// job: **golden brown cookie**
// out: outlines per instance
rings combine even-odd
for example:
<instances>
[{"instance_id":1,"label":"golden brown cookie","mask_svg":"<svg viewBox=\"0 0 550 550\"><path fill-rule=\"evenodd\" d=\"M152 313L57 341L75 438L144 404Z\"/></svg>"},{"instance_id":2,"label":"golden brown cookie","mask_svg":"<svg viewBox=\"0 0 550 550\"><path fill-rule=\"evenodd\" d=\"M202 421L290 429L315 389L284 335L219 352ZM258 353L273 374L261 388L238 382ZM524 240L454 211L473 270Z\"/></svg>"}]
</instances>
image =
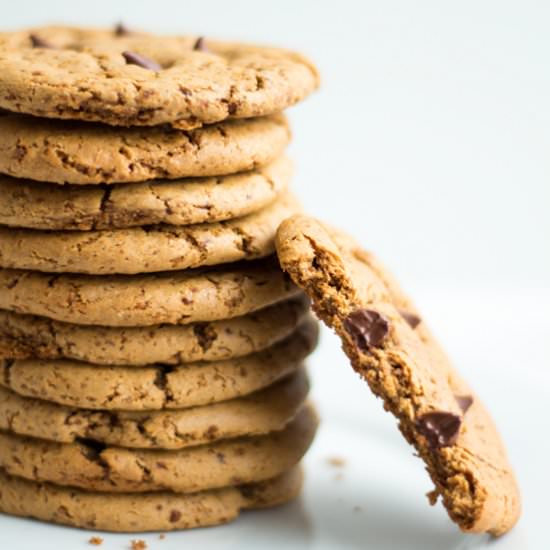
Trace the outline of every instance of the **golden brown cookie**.
<instances>
[{"instance_id":1,"label":"golden brown cookie","mask_svg":"<svg viewBox=\"0 0 550 550\"><path fill-rule=\"evenodd\" d=\"M219 361L247 355L263 350L288 337L305 319L309 310L309 302L303 295L239 317L186 325L158 325L146 327L109 327L78 325L55 321L46 318L19 314L0 310L0 358L26 359L30 358L49 359L71 359L96 364L141 366L159 363L172 365L200 361Z\"/></svg>"},{"instance_id":2,"label":"golden brown cookie","mask_svg":"<svg viewBox=\"0 0 550 550\"><path fill-rule=\"evenodd\" d=\"M228 266L154 274L127 276L104 276L49 274L30 271L0 269L0 309L21 313L41 316L76 324L126 327L147 326L162 324L184 324L212 321L237 317L298 295L299 291L271 258L256 262L245 262Z\"/></svg>"},{"instance_id":3,"label":"golden brown cookie","mask_svg":"<svg viewBox=\"0 0 550 550\"><path fill-rule=\"evenodd\" d=\"M190 363L179 366L166 366L162 365L143 367L102 366L65 360L0 360L0 384L23 396L44 399L63 405L98 410L146 410L177 409L209 404L245 395L266 387L299 369L303 361L314 349L317 341L318 328L315 321L308 320L285 340L269 348L251 355L222 361Z\"/></svg>"},{"instance_id":4,"label":"golden brown cookie","mask_svg":"<svg viewBox=\"0 0 550 550\"><path fill-rule=\"evenodd\" d=\"M266 480L282 474L296 465L310 446L317 428L318 420L314 409L306 404L291 422L281 431L259 436L220 441L212 444L176 450L127 449L120 447L111 447L88 441L66 444L18 436L5 432L0 432L0 467L10 474L34 481L45 481L99 492L132 492L173 491L177 493L189 493Z\"/></svg>"},{"instance_id":5,"label":"golden brown cookie","mask_svg":"<svg viewBox=\"0 0 550 550\"><path fill-rule=\"evenodd\" d=\"M108 184L152 180L226 175L256 169L271 162L280 156L290 139L290 132L285 118L281 115L220 123L189 131L170 129L165 127L147 128L115 128L98 124L43 119L18 115L0 116L0 173L31 180L61 184Z\"/></svg>"},{"instance_id":6,"label":"golden brown cookie","mask_svg":"<svg viewBox=\"0 0 550 550\"><path fill-rule=\"evenodd\" d=\"M266 207L287 189L291 173L291 162L283 157L264 167L234 175L173 180L156 180L139 183L113 185L109 187L68 185L61 186L0 175L0 224L7 226L47 230L96 230L142 226L162 223L176 225L219 222L245 216ZM0 150L0 164L3 155Z\"/></svg>"},{"instance_id":7,"label":"golden brown cookie","mask_svg":"<svg viewBox=\"0 0 550 550\"><path fill-rule=\"evenodd\" d=\"M0 267L60 273L111 274L130 274L172 271L260 258L274 253L273 239L276 230L283 219L300 210L297 201L290 193L286 192L275 201L259 211L238 219L221 222L182 226L163 225L96 231L46 231L0 227Z\"/></svg>"},{"instance_id":8,"label":"golden brown cookie","mask_svg":"<svg viewBox=\"0 0 550 550\"><path fill-rule=\"evenodd\" d=\"M304 369L300 369L296 373L265 389L246 396L210 405L165 411L128 412L122 411L99 411L67 407L39 399L23 397L5 388L0 386L0 429L21 435L65 443L71 443L81 439L89 439L106 444L134 448L178 449L238 437L259 435L282 430L296 414L306 397L309 389L307 377Z\"/></svg>"},{"instance_id":9,"label":"golden brown cookie","mask_svg":"<svg viewBox=\"0 0 550 550\"><path fill-rule=\"evenodd\" d=\"M425 463L435 487L430 499L433 503L440 496L450 516L465 532L486 532L499 536L512 528L520 515L521 507L519 490L502 441L490 416L480 400L454 369L429 331L412 303L370 253L363 250L349 237L326 227L312 218L296 216L282 223L277 236L277 249L282 267L311 298L314 309L321 319L339 335L353 367L368 383L373 392L383 400L385 408L393 413L398 420L400 430Z\"/></svg>"},{"instance_id":10,"label":"golden brown cookie","mask_svg":"<svg viewBox=\"0 0 550 550\"><path fill-rule=\"evenodd\" d=\"M254 117L278 112L308 96L318 85L318 75L311 63L297 53L272 48L214 41L208 38L197 49L197 37L160 36L135 32L117 33L115 28L102 30L65 27L44 27L17 32L1 33L0 39L0 108L50 118L62 118L97 121L124 126L152 125L168 123L181 128L190 128L231 118Z\"/></svg>"},{"instance_id":11,"label":"golden brown cookie","mask_svg":"<svg viewBox=\"0 0 550 550\"><path fill-rule=\"evenodd\" d=\"M209 526L229 522L236 518L241 510L276 506L292 500L299 494L302 484L302 473L300 467L296 467L273 479L255 483L189 494L178 494L171 492L139 493L96 493L58 486L47 483L38 483L11 476L0 470L0 511L8 514L88 529L115 532L130 532L167 531Z\"/></svg>"}]
</instances>

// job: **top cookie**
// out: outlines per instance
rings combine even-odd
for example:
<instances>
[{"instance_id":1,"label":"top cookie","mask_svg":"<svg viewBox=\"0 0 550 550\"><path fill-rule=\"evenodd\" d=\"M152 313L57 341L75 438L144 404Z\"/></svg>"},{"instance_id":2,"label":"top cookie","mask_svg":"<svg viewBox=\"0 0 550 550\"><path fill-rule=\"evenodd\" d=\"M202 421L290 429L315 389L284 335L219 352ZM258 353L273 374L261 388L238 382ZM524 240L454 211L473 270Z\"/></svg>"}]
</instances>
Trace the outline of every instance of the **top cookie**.
<instances>
[{"instance_id":1,"label":"top cookie","mask_svg":"<svg viewBox=\"0 0 550 550\"><path fill-rule=\"evenodd\" d=\"M424 461L436 488L429 497L433 503L440 495L450 516L464 531L502 534L511 529L518 519L521 507L519 491L502 442L491 418L481 402L453 368L410 301L373 257L347 236L325 227L313 219L303 216L294 216L283 223L277 235L277 249L282 267L312 299L314 309L325 323L336 331L355 370L364 377L375 394L383 399L385 408L393 413L399 421L399 428Z\"/></svg>"},{"instance_id":2,"label":"top cookie","mask_svg":"<svg viewBox=\"0 0 550 550\"><path fill-rule=\"evenodd\" d=\"M314 66L301 55L286 50L203 39L199 41L194 37L158 36L119 28L105 29L83 29L68 27L45 27L34 29L0 34L0 108L44 117L97 121L119 126L149 126L166 123L178 128L190 129L231 118L244 118L260 116L278 112L306 97L318 86L318 75Z\"/></svg>"}]
</instances>

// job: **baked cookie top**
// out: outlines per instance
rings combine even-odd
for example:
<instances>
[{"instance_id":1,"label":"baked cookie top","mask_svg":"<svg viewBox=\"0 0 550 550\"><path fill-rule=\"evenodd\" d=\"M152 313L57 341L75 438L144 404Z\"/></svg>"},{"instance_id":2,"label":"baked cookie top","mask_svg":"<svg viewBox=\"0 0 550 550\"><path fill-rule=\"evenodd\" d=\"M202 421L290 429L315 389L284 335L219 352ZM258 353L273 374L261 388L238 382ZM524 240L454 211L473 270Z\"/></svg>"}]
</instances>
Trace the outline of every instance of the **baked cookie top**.
<instances>
[{"instance_id":1,"label":"baked cookie top","mask_svg":"<svg viewBox=\"0 0 550 550\"><path fill-rule=\"evenodd\" d=\"M255 117L278 112L306 97L318 86L319 78L315 67L301 55L287 50L204 39L199 40L196 36L161 36L128 30L120 27L109 29L87 29L53 26L0 34L0 108L44 117L98 121L118 126L170 124L175 127L189 129L231 118Z\"/></svg>"},{"instance_id":2,"label":"baked cookie top","mask_svg":"<svg viewBox=\"0 0 550 550\"><path fill-rule=\"evenodd\" d=\"M487 532L500 535L511 529L518 519L521 507L519 490L503 444L492 420L480 400L460 377L428 330L414 306L372 255L359 247L350 237L324 226L314 219L299 215L286 220L279 229L276 244L281 265L298 286L302 287L312 300L314 309L321 319L339 335L353 367L368 383L373 392L383 400L385 408L397 417L400 430L425 463L436 488L429 496L433 504L440 495L450 516L465 532Z\"/></svg>"}]
</instances>

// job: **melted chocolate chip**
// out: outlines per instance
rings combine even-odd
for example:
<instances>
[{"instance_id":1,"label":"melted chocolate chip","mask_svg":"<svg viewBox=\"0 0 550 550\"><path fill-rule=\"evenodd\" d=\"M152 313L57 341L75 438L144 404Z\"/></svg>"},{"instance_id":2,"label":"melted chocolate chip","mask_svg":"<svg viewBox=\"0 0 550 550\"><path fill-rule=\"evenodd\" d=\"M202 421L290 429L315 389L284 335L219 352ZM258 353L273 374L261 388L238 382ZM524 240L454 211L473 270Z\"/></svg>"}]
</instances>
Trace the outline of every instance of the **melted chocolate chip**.
<instances>
[{"instance_id":1,"label":"melted chocolate chip","mask_svg":"<svg viewBox=\"0 0 550 550\"><path fill-rule=\"evenodd\" d=\"M123 23L118 23L115 28L114 32L116 36L126 36L132 33L131 32Z\"/></svg>"},{"instance_id":2,"label":"melted chocolate chip","mask_svg":"<svg viewBox=\"0 0 550 550\"><path fill-rule=\"evenodd\" d=\"M193 50L197 51L208 52L209 50L207 47L205 42L206 42L204 37L199 37L196 41L193 47Z\"/></svg>"},{"instance_id":3,"label":"melted chocolate chip","mask_svg":"<svg viewBox=\"0 0 550 550\"><path fill-rule=\"evenodd\" d=\"M426 437L429 445L432 449L449 446L453 445L457 440L461 425L461 418L454 414L448 412L438 411L435 411L425 414L418 418L416 422L416 427L419 432Z\"/></svg>"},{"instance_id":4,"label":"melted chocolate chip","mask_svg":"<svg viewBox=\"0 0 550 550\"><path fill-rule=\"evenodd\" d=\"M149 70L157 72L161 70L161 66L155 61L134 52L128 51L123 51L122 55L128 64L136 65Z\"/></svg>"},{"instance_id":5,"label":"melted chocolate chip","mask_svg":"<svg viewBox=\"0 0 550 550\"><path fill-rule=\"evenodd\" d=\"M465 395L461 396L455 395L455 398L457 402L463 413L464 415L473 403L473 397L469 395Z\"/></svg>"},{"instance_id":6,"label":"melted chocolate chip","mask_svg":"<svg viewBox=\"0 0 550 550\"><path fill-rule=\"evenodd\" d=\"M412 329L415 329L421 322L422 321L420 317L416 314L412 312L403 309L399 309L399 312Z\"/></svg>"},{"instance_id":7,"label":"melted chocolate chip","mask_svg":"<svg viewBox=\"0 0 550 550\"><path fill-rule=\"evenodd\" d=\"M360 350L365 351L372 347L380 347L389 332L389 322L384 316L374 310L362 309L358 309L351 313L344 321L344 327L354 340Z\"/></svg>"},{"instance_id":8,"label":"melted chocolate chip","mask_svg":"<svg viewBox=\"0 0 550 550\"><path fill-rule=\"evenodd\" d=\"M55 47L49 42L41 38L37 35L32 33L29 37L33 48L39 48L52 49Z\"/></svg>"}]
</instances>

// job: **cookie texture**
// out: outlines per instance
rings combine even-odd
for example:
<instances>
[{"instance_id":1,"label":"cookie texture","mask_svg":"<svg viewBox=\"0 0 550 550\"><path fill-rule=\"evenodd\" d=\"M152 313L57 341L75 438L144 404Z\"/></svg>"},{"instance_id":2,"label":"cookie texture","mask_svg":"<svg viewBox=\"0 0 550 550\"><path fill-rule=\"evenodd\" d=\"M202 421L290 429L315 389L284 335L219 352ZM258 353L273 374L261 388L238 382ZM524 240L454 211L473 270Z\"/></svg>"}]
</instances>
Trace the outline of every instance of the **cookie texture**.
<instances>
[{"instance_id":1,"label":"cookie texture","mask_svg":"<svg viewBox=\"0 0 550 550\"><path fill-rule=\"evenodd\" d=\"M282 267L311 298L314 310L325 323L336 331L355 370L365 379L375 394L383 399L385 408L397 417L401 432L425 463L436 488L430 496L432 503L440 496L452 520L466 532L488 532L498 536L510 530L518 519L521 508L519 490L503 444L493 422L481 401L453 368L411 302L370 253L363 250L350 238L306 216L296 216L284 222L277 233L277 248Z\"/></svg>"},{"instance_id":2,"label":"cookie texture","mask_svg":"<svg viewBox=\"0 0 550 550\"><path fill-rule=\"evenodd\" d=\"M254 117L278 112L308 96L318 85L317 71L310 62L297 53L271 48L206 40L206 49L194 49L198 37L159 36L134 32L118 35L115 29L97 30L62 27L45 27L0 34L0 108L50 118L62 118L95 121L124 126L154 125L166 123L182 128L191 128L231 118ZM37 39L49 47L37 47Z\"/></svg>"},{"instance_id":3,"label":"cookie texture","mask_svg":"<svg viewBox=\"0 0 550 550\"><path fill-rule=\"evenodd\" d=\"M171 492L164 492L133 494L115 493L96 493L58 486L47 483L38 483L11 476L0 470L0 511L4 513L82 528L113 532L130 532L165 531L210 526L229 522L236 518L242 509L263 508L280 505L293 499L299 494L302 484L302 471L298 466L273 479L256 483L189 494L178 494Z\"/></svg>"},{"instance_id":4,"label":"cookie texture","mask_svg":"<svg viewBox=\"0 0 550 550\"><path fill-rule=\"evenodd\" d=\"M169 491L188 493L266 480L282 474L296 465L310 446L317 428L318 419L313 408L307 404L282 431L260 436L221 441L207 445L177 450L142 450L105 446L89 441L65 444L18 436L5 432L0 432L0 465L7 473L33 481L46 481L61 485L103 492L136 492Z\"/></svg>"},{"instance_id":5,"label":"cookie texture","mask_svg":"<svg viewBox=\"0 0 550 550\"><path fill-rule=\"evenodd\" d=\"M273 161L280 155L290 141L290 133L286 119L280 114L275 116L225 122L189 131L170 129L165 127L147 128L115 128L103 125L46 119L16 115L0 116L0 173L16 177L59 184L92 185L100 184L104 187L114 183L139 182L150 180L227 175L256 169Z\"/></svg>"},{"instance_id":6,"label":"cookie texture","mask_svg":"<svg viewBox=\"0 0 550 550\"><path fill-rule=\"evenodd\" d=\"M46 231L0 227L0 267L59 273L112 274L129 274L171 271L259 258L274 254L273 238L278 225L287 217L300 209L296 200L290 193L285 193L272 204L259 211L239 219L222 222L183 226L162 225L97 231Z\"/></svg>"},{"instance_id":7,"label":"cookie texture","mask_svg":"<svg viewBox=\"0 0 550 550\"><path fill-rule=\"evenodd\" d=\"M31 358L48 359L73 359L94 364L143 366L158 363L173 365L197 361L219 361L247 355L267 348L289 336L305 319L309 309L309 301L302 295L246 315L230 319L186 325L157 325L149 327L109 327L78 325L51 320L46 318L19 314L0 310L0 358L25 359Z\"/></svg>"},{"instance_id":8,"label":"cookie texture","mask_svg":"<svg viewBox=\"0 0 550 550\"><path fill-rule=\"evenodd\" d=\"M297 329L289 338L263 351L247 356L221 361L190 363L179 366L168 366L160 365L140 368L116 366L102 366L65 360L0 360L0 384L23 396L45 399L63 405L100 410L152 410L185 408L218 402L249 394L267 386L296 371L317 343L318 327L314 321L309 320Z\"/></svg>"},{"instance_id":9,"label":"cookie texture","mask_svg":"<svg viewBox=\"0 0 550 550\"><path fill-rule=\"evenodd\" d=\"M0 176L0 224L7 226L46 230L97 230L140 226L157 224L182 225L219 222L245 216L268 206L287 189L291 173L291 162L283 156L267 166L235 175L174 180L158 180L129 184L118 184L108 187L47 184L8 176Z\"/></svg>"},{"instance_id":10,"label":"cookie texture","mask_svg":"<svg viewBox=\"0 0 550 550\"><path fill-rule=\"evenodd\" d=\"M298 290L282 272L271 258L258 262L247 262L221 268L200 269L166 273L126 276L98 276L51 274L18 270L0 269L0 309L21 313L41 316L76 324L111 326L148 326L162 324L185 324L226 319L243 315L299 294Z\"/></svg>"},{"instance_id":11,"label":"cookie texture","mask_svg":"<svg viewBox=\"0 0 550 550\"><path fill-rule=\"evenodd\" d=\"M265 389L244 397L205 406L180 410L135 412L86 410L59 405L39 399L26 398L0 386L0 430L63 443L71 443L81 439L88 439L111 445L133 448L179 449L237 437L259 435L282 430L297 413L308 393L309 385L304 369L300 369L296 373Z\"/></svg>"}]
</instances>

